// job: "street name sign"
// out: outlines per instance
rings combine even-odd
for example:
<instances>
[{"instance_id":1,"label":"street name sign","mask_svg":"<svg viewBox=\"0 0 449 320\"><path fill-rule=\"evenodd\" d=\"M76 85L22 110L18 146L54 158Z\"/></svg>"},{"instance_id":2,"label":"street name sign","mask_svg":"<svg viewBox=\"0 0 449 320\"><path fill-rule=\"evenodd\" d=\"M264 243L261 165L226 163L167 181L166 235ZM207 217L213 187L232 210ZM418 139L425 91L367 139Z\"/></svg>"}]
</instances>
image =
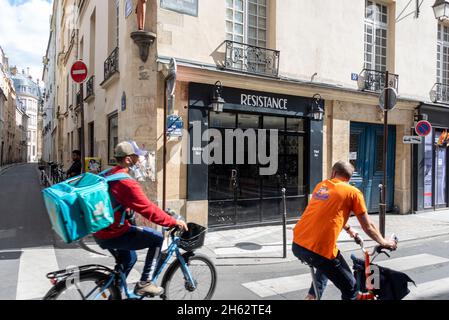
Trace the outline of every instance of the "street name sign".
<instances>
[{"instance_id":1,"label":"street name sign","mask_svg":"<svg viewBox=\"0 0 449 320\"><path fill-rule=\"evenodd\" d=\"M80 61L76 61L72 66L71 71L70 73L73 81L77 83L82 83L86 80L88 72L87 67L84 62Z\"/></svg>"},{"instance_id":2,"label":"street name sign","mask_svg":"<svg viewBox=\"0 0 449 320\"><path fill-rule=\"evenodd\" d=\"M403 139L403 143L406 144L421 144L423 142L423 138L420 136L404 136Z\"/></svg>"}]
</instances>

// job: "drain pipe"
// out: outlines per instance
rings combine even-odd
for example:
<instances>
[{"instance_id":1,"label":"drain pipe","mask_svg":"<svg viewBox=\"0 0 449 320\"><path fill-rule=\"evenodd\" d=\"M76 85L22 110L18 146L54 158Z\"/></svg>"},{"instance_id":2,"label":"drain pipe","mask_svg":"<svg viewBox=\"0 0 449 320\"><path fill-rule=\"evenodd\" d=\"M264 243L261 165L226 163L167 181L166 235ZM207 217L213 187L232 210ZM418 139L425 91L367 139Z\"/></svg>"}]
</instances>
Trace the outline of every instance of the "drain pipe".
<instances>
[{"instance_id":1,"label":"drain pipe","mask_svg":"<svg viewBox=\"0 0 449 320\"><path fill-rule=\"evenodd\" d=\"M174 105L174 93L176 88L177 68L177 62L173 57L170 61L168 69L168 73L165 77L164 86L164 123L163 159L163 187L162 204L162 208L165 212L167 210L166 201L166 193L167 175L166 171L167 165L167 128L168 106L170 108L170 112L173 113ZM170 107L168 101L170 97Z\"/></svg>"}]
</instances>

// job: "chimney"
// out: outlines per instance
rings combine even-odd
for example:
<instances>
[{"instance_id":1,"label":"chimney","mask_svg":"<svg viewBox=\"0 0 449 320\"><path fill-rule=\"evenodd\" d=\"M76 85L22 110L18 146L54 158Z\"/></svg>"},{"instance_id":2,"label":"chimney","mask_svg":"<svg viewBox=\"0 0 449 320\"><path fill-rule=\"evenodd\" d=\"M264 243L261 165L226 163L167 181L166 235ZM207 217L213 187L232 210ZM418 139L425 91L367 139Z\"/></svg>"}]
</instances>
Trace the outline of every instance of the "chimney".
<instances>
[{"instance_id":1,"label":"chimney","mask_svg":"<svg viewBox=\"0 0 449 320\"><path fill-rule=\"evenodd\" d=\"M27 75L30 75L30 69L31 68L27 67Z\"/></svg>"}]
</instances>

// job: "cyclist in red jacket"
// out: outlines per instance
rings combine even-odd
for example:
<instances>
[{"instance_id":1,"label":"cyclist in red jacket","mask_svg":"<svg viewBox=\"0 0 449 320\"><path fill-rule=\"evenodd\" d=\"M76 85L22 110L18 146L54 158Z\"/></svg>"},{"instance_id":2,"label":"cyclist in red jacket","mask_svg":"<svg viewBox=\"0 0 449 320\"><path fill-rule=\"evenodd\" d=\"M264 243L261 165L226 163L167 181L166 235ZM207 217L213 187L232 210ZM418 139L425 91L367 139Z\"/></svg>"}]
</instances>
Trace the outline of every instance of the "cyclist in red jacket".
<instances>
[{"instance_id":1,"label":"cyclist in red jacket","mask_svg":"<svg viewBox=\"0 0 449 320\"><path fill-rule=\"evenodd\" d=\"M148 248L146 259L140 281L136 284L134 292L139 295L150 295L155 296L163 294L163 288L159 287L151 281L157 262L163 241L163 237L162 233L147 227L138 227L131 224L128 218L122 223L123 210L127 212L127 217L131 216L132 211L137 212L152 222L165 227L173 227L177 226L186 231L188 227L184 221L175 219L159 208L146 197L141 187L137 181L133 179L126 179L110 183L110 194L114 202L115 209L118 206L124 209L116 211L114 223L109 227L94 234L94 238L101 248L115 251L119 261L122 265L127 277L138 259L135 250L140 250ZM118 144L115 150L115 156L118 165L107 174L128 173L132 175L139 161L139 156L143 155L142 152L135 143L125 142Z\"/></svg>"}]
</instances>

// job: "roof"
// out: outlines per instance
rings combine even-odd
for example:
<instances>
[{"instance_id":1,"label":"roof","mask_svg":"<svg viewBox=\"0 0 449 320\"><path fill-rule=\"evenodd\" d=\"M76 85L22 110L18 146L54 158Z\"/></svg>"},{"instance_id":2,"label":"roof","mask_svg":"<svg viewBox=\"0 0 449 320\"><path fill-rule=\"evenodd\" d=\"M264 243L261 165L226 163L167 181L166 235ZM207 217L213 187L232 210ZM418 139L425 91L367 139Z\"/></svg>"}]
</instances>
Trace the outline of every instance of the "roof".
<instances>
[{"instance_id":1,"label":"roof","mask_svg":"<svg viewBox=\"0 0 449 320\"><path fill-rule=\"evenodd\" d=\"M11 76L12 80L13 80L15 89L17 94L20 95L26 94L38 98L41 96L41 92L40 88L37 83L36 83L26 75L24 74L17 73L17 74Z\"/></svg>"}]
</instances>

